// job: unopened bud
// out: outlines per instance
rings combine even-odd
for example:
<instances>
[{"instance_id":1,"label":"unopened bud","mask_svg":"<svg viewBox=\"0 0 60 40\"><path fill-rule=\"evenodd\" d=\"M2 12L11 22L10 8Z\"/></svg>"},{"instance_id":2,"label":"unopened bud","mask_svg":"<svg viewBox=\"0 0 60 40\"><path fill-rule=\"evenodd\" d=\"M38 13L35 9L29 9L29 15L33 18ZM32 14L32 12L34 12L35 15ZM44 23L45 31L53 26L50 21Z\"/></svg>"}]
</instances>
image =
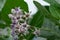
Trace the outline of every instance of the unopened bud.
<instances>
[{"instance_id":1,"label":"unopened bud","mask_svg":"<svg viewBox=\"0 0 60 40\"><path fill-rule=\"evenodd\" d=\"M20 23L24 23L24 19L20 19Z\"/></svg>"},{"instance_id":2,"label":"unopened bud","mask_svg":"<svg viewBox=\"0 0 60 40\"><path fill-rule=\"evenodd\" d=\"M11 13L15 14L16 13L15 9L11 9Z\"/></svg>"},{"instance_id":3,"label":"unopened bud","mask_svg":"<svg viewBox=\"0 0 60 40\"><path fill-rule=\"evenodd\" d=\"M13 15L11 14L7 15L10 17L8 18L13 18Z\"/></svg>"}]
</instances>

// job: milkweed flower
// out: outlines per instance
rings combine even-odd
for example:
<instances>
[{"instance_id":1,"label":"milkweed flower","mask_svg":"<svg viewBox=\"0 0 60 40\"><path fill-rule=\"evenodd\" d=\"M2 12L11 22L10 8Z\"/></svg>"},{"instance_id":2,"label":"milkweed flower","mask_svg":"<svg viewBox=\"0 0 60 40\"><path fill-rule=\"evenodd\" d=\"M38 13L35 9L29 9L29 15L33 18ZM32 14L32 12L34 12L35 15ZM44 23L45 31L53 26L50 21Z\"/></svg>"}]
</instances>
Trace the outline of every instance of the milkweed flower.
<instances>
[{"instance_id":1,"label":"milkweed flower","mask_svg":"<svg viewBox=\"0 0 60 40\"><path fill-rule=\"evenodd\" d=\"M28 25L28 21L30 14L26 12L24 12L19 8L21 7L16 7L13 9L11 9L11 14L8 15L11 20L12 24L11 22L11 31L12 29L11 34L14 39L14 40L18 40L18 37L17 37L20 33L22 36L22 34L26 36L26 35L30 33L29 30L31 30L32 26L30 25ZM36 36L40 35L39 32L40 34L40 29L39 31L36 27L35 30L34 29L33 34L37 35ZM33 29L32 28L32 30L33 30Z\"/></svg>"},{"instance_id":2,"label":"milkweed flower","mask_svg":"<svg viewBox=\"0 0 60 40\"><path fill-rule=\"evenodd\" d=\"M20 8L21 7L16 7L13 9L11 9L11 13L13 13L8 15L9 17L9 19L10 17L12 22L11 26L12 32L11 31L12 37L15 39L13 40L17 40L18 39L14 36L19 35L19 33L24 34L25 35L29 33L28 28L27 19L28 21L29 16L30 15L26 13L24 14Z\"/></svg>"}]
</instances>

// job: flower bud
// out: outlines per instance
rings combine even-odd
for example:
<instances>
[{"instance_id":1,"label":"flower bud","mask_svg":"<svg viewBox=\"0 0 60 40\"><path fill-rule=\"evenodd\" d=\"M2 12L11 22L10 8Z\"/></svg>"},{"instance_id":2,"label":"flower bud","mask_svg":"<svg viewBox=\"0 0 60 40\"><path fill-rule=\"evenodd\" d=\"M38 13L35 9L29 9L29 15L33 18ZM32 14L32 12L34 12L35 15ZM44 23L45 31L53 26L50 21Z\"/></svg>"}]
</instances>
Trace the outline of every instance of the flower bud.
<instances>
[{"instance_id":1,"label":"flower bud","mask_svg":"<svg viewBox=\"0 0 60 40\"><path fill-rule=\"evenodd\" d=\"M24 19L20 19L20 23L24 23Z\"/></svg>"},{"instance_id":2,"label":"flower bud","mask_svg":"<svg viewBox=\"0 0 60 40\"><path fill-rule=\"evenodd\" d=\"M10 17L8 18L13 18L13 15L11 14L7 15Z\"/></svg>"},{"instance_id":3,"label":"flower bud","mask_svg":"<svg viewBox=\"0 0 60 40\"><path fill-rule=\"evenodd\" d=\"M11 13L15 14L16 13L15 9L11 9Z\"/></svg>"}]
</instances>

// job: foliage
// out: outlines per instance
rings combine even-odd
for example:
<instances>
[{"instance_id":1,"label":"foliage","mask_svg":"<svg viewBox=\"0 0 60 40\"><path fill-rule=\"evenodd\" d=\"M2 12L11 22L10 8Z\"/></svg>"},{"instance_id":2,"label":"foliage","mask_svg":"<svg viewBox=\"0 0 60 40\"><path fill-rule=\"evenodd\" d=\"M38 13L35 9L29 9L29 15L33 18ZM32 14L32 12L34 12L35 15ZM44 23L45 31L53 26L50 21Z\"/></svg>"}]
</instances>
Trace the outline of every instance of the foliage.
<instances>
[{"instance_id":1,"label":"foliage","mask_svg":"<svg viewBox=\"0 0 60 40\"><path fill-rule=\"evenodd\" d=\"M60 3L57 0L43 0L47 2L50 3L50 6L42 6L41 4L35 1L32 2L34 3L38 10L37 13L32 16L32 18L28 20L28 24L31 25L32 27L40 28L40 34L39 37L43 37L43 38L46 38L47 40L60 40L60 32L59 32L60 31ZM10 24L11 24L11 19L9 19L8 14L12 12L10 10L15 7L20 7L23 11L29 12L29 10L28 10L28 5L24 2L24 0L14 0L13 2L12 0L6 0L5 4L3 4L4 6L2 8L0 8L2 10L0 11L0 31L1 31L0 33L3 32L3 34L0 35L0 38L1 40L13 40L12 36L11 36L11 27L10 27ZM24 36L24 38L26 38L27 40L32 40L34 37L37 37L34 34L33 35L31 30L29 30L30 31L30 34L26 36ZM21 37L19 36L19 40L22 40L23 37ZM1 28L3 31L1 31ZM8 31L7 30L8 29ZM4 33L4 32L6 32ZM1 0L2 1L2 0ZM8 27L8 28L7 27ZM6 29L7 28L7 29ZM33 28L34 29L34 28ZM5 31L4 31L5 30Z\"/></svg>"}]
</instances>

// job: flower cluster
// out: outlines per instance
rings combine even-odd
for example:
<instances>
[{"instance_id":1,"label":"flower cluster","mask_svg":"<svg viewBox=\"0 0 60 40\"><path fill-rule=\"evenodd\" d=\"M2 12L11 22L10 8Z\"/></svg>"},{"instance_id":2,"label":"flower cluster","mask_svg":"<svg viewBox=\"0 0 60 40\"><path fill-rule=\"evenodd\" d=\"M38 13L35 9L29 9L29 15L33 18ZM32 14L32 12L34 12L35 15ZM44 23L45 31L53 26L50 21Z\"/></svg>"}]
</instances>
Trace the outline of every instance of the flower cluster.
<instances>
[{"instance_id":1,"label":"flower cluster","mask_svg":"<svg viewBox=\"0 0 60 40\"><path fill-rule=\"evenodd\" d=\"M11 33L14 38L14 40L17 40L16 35L22 34L26 35L29 34L29 30L31 26L27 24L29 23L27 22L29 18L29 13L24 12L19 8L21 7L16 7L13 9L11 9L11 13L13 13L8 15L9 17L9 19L10 17L12 22L11 26L12 32ZM39 33L39 31L35 30L33 33L33 34L38 35Z\"/></svg>"}]
</instances>

